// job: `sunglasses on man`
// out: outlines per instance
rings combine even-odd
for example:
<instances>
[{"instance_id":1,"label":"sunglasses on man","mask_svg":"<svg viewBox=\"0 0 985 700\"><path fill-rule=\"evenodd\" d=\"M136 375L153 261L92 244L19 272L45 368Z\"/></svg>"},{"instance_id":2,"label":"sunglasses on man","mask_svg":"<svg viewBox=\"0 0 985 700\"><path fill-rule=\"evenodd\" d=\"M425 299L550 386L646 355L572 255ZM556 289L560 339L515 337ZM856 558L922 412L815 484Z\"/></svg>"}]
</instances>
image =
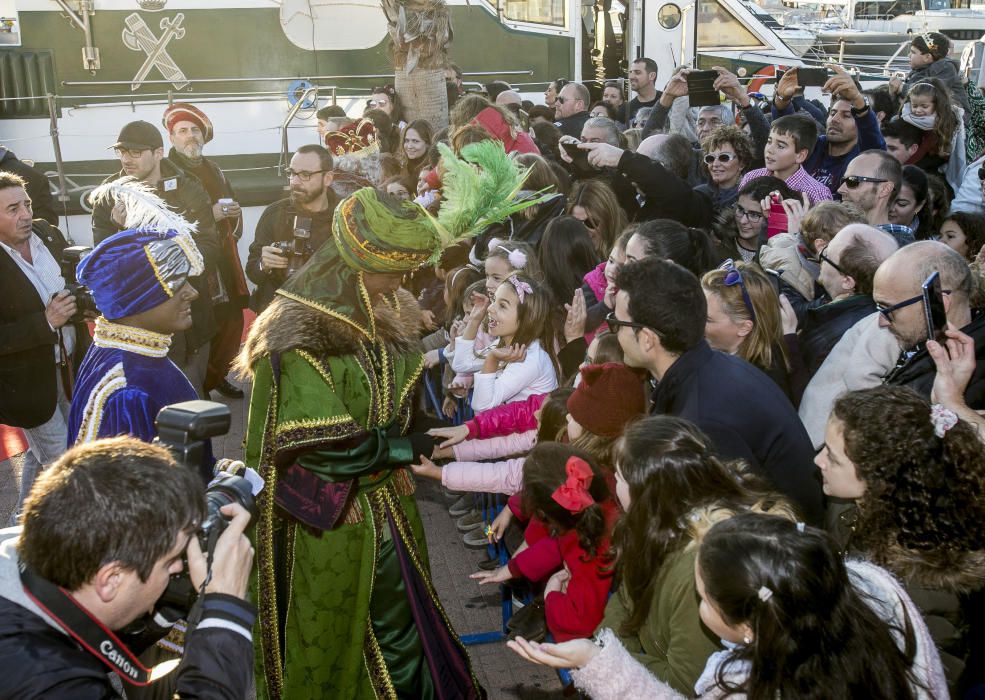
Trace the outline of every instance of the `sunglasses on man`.
<instances>
[{"instance_id":1,"label":"sunglasses on man","mask_svg":"<svg viewBox=\"0 0 985 700\"><path fill-rule=\"evenodd\" d=\"M844 177L842 181L848 189L853 190L858 188L863 182L868 183L884 183L888 180L877 178L864 176L852 175Z\"/></svg>"}]
</instances>

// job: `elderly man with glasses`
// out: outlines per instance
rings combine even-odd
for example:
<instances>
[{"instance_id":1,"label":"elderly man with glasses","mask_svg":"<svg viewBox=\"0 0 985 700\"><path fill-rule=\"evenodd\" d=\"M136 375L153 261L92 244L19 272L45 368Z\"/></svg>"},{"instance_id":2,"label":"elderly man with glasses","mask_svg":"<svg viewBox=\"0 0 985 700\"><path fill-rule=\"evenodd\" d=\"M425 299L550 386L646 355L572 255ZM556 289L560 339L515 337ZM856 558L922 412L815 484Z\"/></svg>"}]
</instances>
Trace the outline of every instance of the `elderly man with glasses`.
<instances>
[{"instance_id":1,"label":"elderly man with glasses","mask_svg":"<svg viewBox=\"0 0 985 700\"><path fill-rule=\"evenodd\" d=\"M250 302L251 308L258 313L264 310L289 275L292 258L297 263L313 254L332 236L331 226L338 199L332 188L334 160L328 149L318 145L304 145L294 154L284 175L289 179L290 196L267 206L257 224L254 241L250 246L246 269L247 276L257 285Z\"/></svg>"},{"instance_id":2,"label":"elderly man with glasses","mask_svg":"<svg viewBox=\"0 0 985 700\"><path fill-rule=\"evenodd\" d=\"M693 422L710 438L718 455L726 459L742 459L773 488L790 499L806 522L820 522L823 510L823 499L812 462L814 451L789 399L768 376L742 359L711 349L704 337L707 310L706 299L698 279L686 269L670 261L651 256L622 265L615 280L619 289L613 312L606 318L610 331L617 335L627 365L648 371L658 383L652 397L651 413L678 417Z\"/></svg>"},{"instance_id":3,"label":"elderly man with glasses","mask_svg":"<svg viewBox=\"0 0 985 700\"><path fill-rule=\"evenodd\" d=\"M899 193L902 185L902 166L891 154L881 150L869 150L860 154L849 163L838 189L843 201L852 202L862 209L866 216L868 223L892 235L901 247L914 242L913 230L904 225L890 223L889 210Z\"/></svg>"},{"instance_id":4,"label":"elderly man with glasses","mask_svg":"<svg viewBox=\"0 0 985 700\"><path fill-rule=\"evenodd\" d=\"M206 270L214 270L220 262L221 247L210 197L198 179L165 157L163 137L157 127L147 121L135 121L125 124L112 148L121 162L121 170L107 178L104 183L130 176L153 189L171 208L196 227L194 238L203 258ZM168 355L190 380L198 393L203 396L212 340L216 331L212 297L207 274L191 279L191 284L199 294L192 304L192 326L187 330L175 333ZM121 202L108 198L92 207L92 231L95 245L125 229L126 213Z\"/></svg>"},{"instance_id":5,"label":"elderly man with glasses","mask_svg":"<svg viewBox=\"0 0 985 700\"><path fill-rule=\"evenodd\" d=\"M909 386L926 397L930 396L936 374L936 366L925 347L928 338L927 313L922 287L932 273L939 272L949 330L959 330L974 340L977 365L965 391L966 403L975 410L985 409L985 312L971 306L974 283L973 275L966 260L952 249L937 241L921 241L901 249L880 266L875 277L873 294L878 312L880 325L898 339L903 350L896 365L885 379L887 384Z\"/></svg>"}]
</instances>

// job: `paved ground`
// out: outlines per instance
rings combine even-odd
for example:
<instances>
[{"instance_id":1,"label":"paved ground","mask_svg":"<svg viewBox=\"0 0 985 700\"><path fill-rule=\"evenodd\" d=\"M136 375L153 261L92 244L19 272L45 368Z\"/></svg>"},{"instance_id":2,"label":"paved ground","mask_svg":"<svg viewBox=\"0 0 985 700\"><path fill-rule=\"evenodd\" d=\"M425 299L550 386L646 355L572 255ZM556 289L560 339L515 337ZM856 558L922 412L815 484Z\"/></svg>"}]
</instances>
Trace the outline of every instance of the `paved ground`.
<instances>
[{"instance_id":1,"label":"paved ground","mask_svg":"<svg viewBox=\"0 0 985 700\"><path fill-rule=\"evenodd\" d=\"M428 541L433 579L439 595L457 632L462 635L491 631L500 628L501 618L498 589L486 587L482 589L467 576L478 569L477 564L484 556L483 551L466 548L447 509L449 502L434 481L419 485L418 499ZM508 650L502 641L470 647L470 654L479 679L488 692L490 700L521 698L532 700L558 700L563 697L558 676L551 670L529 664ZM245 400L227 400L214 392L213 398L229 405L232 413L232 427L228 435L214 441L214 451L217 456L241 457L243 432L245 424ZM21 461L18 456L0 463L0 526L5 526L16 504L20 479Z\"/></svg>"}]
</instances>

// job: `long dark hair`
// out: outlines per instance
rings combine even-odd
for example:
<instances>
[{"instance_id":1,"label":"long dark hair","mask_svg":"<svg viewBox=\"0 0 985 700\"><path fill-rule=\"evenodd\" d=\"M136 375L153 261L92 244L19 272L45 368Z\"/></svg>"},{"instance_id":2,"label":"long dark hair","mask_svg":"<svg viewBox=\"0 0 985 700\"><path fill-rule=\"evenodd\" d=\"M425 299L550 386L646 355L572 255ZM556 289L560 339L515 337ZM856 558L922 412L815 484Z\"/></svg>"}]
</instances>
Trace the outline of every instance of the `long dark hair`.
<instances>
[{"instance_id":1,"label":"long dark hair","mask_svg":"<svg viewBox=\"0 0 985 700\"><path fill-rule=\"evenodd\" d=\"M666 219L654 219L641 224L634 234L645 241L647 254L675 262L690 271L700 279L704 273L716 267L711 237L703 229L689 228L674 220Z\"/></svg>"},{"instance_id":2,"label":"long dark hair","mask_svg":"<svg viewBox=\"0 0 985 700\"><path fill-rule=\"evenodd\" d=\"M553 219L547 226L537 250L537 254L540 270L557 306L563 309L563 304L569 302L574 292L581 288L584 276L598 265L599 257L586 225L572 216L567 215Z\"/></svg>"},{"instance_id":3,"label":"long dark hair","mask_svg":"<svg viewBox=\"0 0 985 700\"><path fill-rule=\"evenodd\" d=\"M821 530L796 524L785 518L746 512L715 524L703 539L697 559L707 601L730 626L747 625L754 631L754 641L736 648L718 670L716 683L730 693L744 693L749 700L774 700L779 697L805 699L865 697L905 700L914 696L911 667L915 649L913 630L908 621L902 633L905 649L901 650L892 637L892 629L868 606L850 582L846 566L832 538ZM745 661L749 664L748 676L738 684L726 678L730 668Z\"/></svg>"},{"instance_id":4,"label":"long dark hair","mask_svg":"<svg viewBox=\"0 0 985 700\"><path fill-rule=\"evenodd\" d=\"M525 512L540 517L549 526L555 528L561 533L575 529L578 534L579 544L589 556L608 554L598 550L605 533L605 518L601 504L610 498L610 491L602 472L591 455L572 446L556 442L537 444L528 454L524 462L523 477L522 506ZM572 513L553 499L552 494L567 481L566 465L569 457L577 457L585 461L594 474L587 491L595 502L579 513Z\"/></svg>"},{"instance_id":5,"label":"long dark hair","mask_svg":"<svg viewBox=\"0 0 985 700\"><path fill-rule=\"evenodd\" d=\"M617 572L631 611L619 634L630 635L637 634L648 618L660 569L667 556L683 548L690 540L688 515L698 507L719 505L730 510L744 510L764 501L759 484L741 470L740 465L727 465L714 456L709 440L695 425L685 420L667 416L651 416L629 424L615 449L615 464L629 487L631 505L613 533Z\"/></svg>"},{"instance_id":6,"label":"long dark hair","mask_svg":"<svg viewBox=\"0 0 985 700\"><path fill-rule=\"evenodd\" d=\"M559 441L567 425L566 418L568 413L567 406L567 401L575 389L568 387L564 387L553 390L548 396L540 408L540 416L537 437L537 443Z\"/></svg>"}]
</instances>

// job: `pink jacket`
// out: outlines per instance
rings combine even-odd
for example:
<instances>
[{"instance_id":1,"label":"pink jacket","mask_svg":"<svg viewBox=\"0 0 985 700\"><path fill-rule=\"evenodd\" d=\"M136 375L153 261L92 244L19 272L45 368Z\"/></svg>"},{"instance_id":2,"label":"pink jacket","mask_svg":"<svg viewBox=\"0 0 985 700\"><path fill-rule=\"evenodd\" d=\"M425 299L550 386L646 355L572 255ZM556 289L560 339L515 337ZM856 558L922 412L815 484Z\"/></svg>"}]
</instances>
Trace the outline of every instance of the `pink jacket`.
<instances>
[{"instance_id":1,"label":"pink jacket","mask_svg":"<svg viewBox=\"0 0 985 700\"><path fill-rule=\"evenodd\" d=\"M479 413L471 420L466 423L469 429L469 439L486 438L528 431L537 427L537 421L534 415L546 399L548 394L541 394L531 396L524 400L501 405Z\"/></svg>"},{"instance_id":2,"label":"pink jacket","mask_svg":"<svg viewBox=\"0 0 985 700\"><path fill-rule=\"evenodd\" d=\"M522 433L512 433L508 435L476 440L467 440L452 447L456 461L479 461L499 459L517 455L523 455L533 448L537 440L537 430L529 430Z\"/></svg>"},{"instance_id":3,"label":"pink jacket","mask_svg":"<svg viewBox=\"0 0 985 700\"><path fill-rule=\"evenodd\" d=\"M442 484L450 490L472 492L513 494L522 489L524 457L498 462L451 462L442 468Z\"/></svg>"},{"instance_id":4,"label":"pink jacket","mask_svg":"<svg viewBox=\"0 0 985 700\"><path fill-rule=\"evenodd\" d=\"M604 273L606 262L603 261L595 268L584 275L583 282L590 287L598 302L603 302L608 283ZM597 333L607 325L604 321L596 329L588 329L584 336L586 343L591 343Z\"/></svg>"}]
</instances>

